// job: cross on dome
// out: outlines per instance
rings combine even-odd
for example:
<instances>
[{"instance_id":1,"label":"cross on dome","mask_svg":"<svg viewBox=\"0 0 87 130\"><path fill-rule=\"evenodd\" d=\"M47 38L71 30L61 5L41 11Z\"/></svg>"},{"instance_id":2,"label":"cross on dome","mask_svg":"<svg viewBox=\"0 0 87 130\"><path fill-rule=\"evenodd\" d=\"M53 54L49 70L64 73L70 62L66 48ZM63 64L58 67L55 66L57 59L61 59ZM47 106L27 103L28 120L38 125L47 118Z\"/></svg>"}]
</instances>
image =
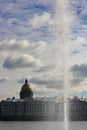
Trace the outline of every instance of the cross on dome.
<instances>
[{"instance_id":1,"label":"cross on dome","mask_svg":"<svg viewBox=\"0 0 87 130\"><path fill-rule=\"evenodd\" d=\"M28 84L28 81L26 77L25 82L25 84Z\"/></svg>"}]
</instances>

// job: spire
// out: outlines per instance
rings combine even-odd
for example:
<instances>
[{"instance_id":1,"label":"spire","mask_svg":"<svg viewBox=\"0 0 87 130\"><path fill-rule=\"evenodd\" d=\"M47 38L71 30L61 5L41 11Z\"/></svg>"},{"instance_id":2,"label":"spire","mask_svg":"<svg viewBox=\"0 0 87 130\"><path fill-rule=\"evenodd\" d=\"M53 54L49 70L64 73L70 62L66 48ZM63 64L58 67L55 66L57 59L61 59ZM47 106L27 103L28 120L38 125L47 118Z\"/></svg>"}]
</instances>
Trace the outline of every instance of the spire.
<instances>
[{"instance_id":1,"label":"spire","mask_svg":"<svg viewBox=\"0 0 87 130\"><path fill-rule=\"evenodd\" d=\"M28 84L28 81L26 77L25 82L25 84Z\"/></svg>"}]
</instances>

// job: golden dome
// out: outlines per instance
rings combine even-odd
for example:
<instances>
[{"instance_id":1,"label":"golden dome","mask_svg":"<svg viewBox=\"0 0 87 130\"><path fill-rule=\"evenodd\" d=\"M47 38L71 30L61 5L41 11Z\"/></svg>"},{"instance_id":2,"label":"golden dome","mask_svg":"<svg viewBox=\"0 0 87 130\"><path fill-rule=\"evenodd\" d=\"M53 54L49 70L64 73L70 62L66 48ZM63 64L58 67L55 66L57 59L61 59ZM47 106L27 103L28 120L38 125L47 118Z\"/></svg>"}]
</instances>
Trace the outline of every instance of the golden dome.
<instances>
[{"instance_id":1,"label":"golden dome","mask_svg":"<svg viewBox=\"0 0 87 130\"><path fill-rule=\"evenodd\" d=\"M32 89L31 88L30 84L28 84L28 80L26 78L25 83L22 87L22 90L28 89Z\"/></svg>"},{"instance_id":2,"label":"golden dome","mask_svg":"<svg viewBox=\"0 0 87 130\"><path fill-rule=\"evenodd\" d=\"M26 79L24 84L21 89L20 94L21 99L22 98L27 97L32 97L33 96L33 92L30 85L28 84L28 80Z\"/></svg>"}]
</instances>

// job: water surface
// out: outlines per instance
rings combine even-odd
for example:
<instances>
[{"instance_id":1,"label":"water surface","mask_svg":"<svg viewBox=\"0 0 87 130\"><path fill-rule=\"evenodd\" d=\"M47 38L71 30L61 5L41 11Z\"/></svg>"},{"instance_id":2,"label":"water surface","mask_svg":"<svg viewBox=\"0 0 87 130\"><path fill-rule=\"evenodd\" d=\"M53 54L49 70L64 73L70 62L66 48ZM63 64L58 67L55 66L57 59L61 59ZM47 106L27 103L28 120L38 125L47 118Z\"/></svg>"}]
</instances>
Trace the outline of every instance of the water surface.
<instances>
[{"instance_id":1,"label":"water surface","mask_svg":"<svg viewBox=\"0 0 87 130\"><path fill-rule=\"evenodd\" d=\"M64 122L54 121L55 122L51 121L42 121L40 122L36 121L38 122L27 121L23 122L25 121L20 122L22 121L15 122L17 121L10 122L10 121L5 122L7 121L3 122L5 121L1 121L0 124L0 130L64 130ZM87 130L87 122L82 121L84 122L73 121L75 122L69 122L69 130Z\"/></svg>"}]
</instances>

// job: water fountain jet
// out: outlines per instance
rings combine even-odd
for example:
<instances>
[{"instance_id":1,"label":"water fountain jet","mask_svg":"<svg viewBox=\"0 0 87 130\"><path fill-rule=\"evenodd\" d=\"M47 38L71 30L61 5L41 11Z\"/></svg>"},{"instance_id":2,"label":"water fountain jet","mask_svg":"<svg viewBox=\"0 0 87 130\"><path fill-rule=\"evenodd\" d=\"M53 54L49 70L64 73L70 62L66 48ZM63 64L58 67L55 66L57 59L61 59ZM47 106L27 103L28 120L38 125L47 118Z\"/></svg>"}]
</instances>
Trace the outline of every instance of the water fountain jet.
<instances>
[{"instance_id":1,"label":"water fountain jet","mask_svg":"<svg viewBox=\"0 0 87 130\"><path fill-rule=\"evenodd\" d=\"M69 53L68 55L69 51L69 43L70 27L71 21L69 20L71 20L70 16L70 12L68 6L69 8L69 0L56 0L56 15L55 19L56 23L56 29L57 27L56 31L58 36L55 37L58 37L60 40L60 42L62 46L62 52L63 68L63 73L64 79L63 77L64 83L63 95L64 97L64 126L65 130L68 130L69 122L68 123L69 114L69 110L68 112L69 108L68 98L69 82L69 62L68 64L69 58L68 60Z\"/></svg>"}]
</instances>

